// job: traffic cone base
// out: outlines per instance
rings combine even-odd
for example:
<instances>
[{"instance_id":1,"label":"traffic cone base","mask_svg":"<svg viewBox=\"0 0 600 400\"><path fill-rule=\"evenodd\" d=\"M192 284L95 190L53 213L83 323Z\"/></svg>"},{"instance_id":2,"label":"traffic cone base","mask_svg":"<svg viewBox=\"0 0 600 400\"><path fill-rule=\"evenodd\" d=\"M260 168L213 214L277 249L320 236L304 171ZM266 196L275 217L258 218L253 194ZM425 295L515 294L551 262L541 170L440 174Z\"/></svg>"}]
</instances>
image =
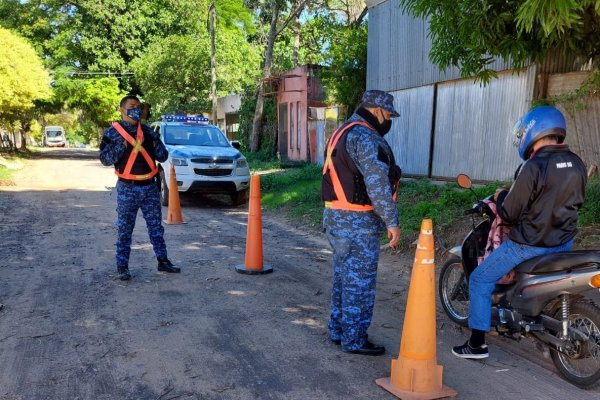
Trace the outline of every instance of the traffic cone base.
<instances>
[{"instance_id":1,"label":"traffic cone base","mask_svg":"<svg viewBox=\"0 0 600 400\"><path fill-rule=\"evenodd\" d=\"M438 399L448 397L454 397L459 393L443 384L440 389L421 393L417 392L402 390L397 386L393 385L390 378L380 378L375 381L375 383L398 398L408 400L423 400Z\"/></svg>"},{"instance_id":2,"label":"traffic cone base","mask_svg":"<svg viewBox=\"0 0 600 400\"><path fill-rule=\"evenodd\" d=\"M177 183L175 170L173 165L171 164L170 170L169 185L169 201L168 205L167 218L163 221L167 224L184 224L184 222L181 210L178 187Z\"/></svg>"},{"instance_id":3,"label":"traffic cone base","mask_svg":"<svg viewBox=\"0 0 600 400\"><path fill-rule=\"evenodd\" d=\"M245 265L236 265L235 267L237 272L239 273L251 275L261 275L271 273L273 272L273 268L269 265L265 265L260 269L247 269Z\"/></svg>"}]
</instances>

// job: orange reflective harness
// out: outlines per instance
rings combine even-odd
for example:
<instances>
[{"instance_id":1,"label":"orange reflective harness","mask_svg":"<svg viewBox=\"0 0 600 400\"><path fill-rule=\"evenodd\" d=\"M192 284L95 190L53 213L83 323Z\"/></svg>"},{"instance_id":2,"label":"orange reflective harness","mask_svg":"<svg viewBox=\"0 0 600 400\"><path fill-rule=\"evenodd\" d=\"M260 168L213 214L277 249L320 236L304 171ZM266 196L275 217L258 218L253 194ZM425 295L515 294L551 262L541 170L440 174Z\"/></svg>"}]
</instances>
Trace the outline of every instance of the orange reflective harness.
<instances>
[{"instance_id":1,"label":"orange reflective harness","mask_svg":"<svg viewBox=\"0 0 600 400\"><path fill-rule=\"evenodd\" d=\"M132 149L123 172L121 173L115 168L115 174L121 178L140 181L149 179L155 176L158 171L154 161L142 145L144 140L144 136L140 123L137 127L137 134L135 139L129 134L125 130L119 123L115 122L112 125L116 130L127 142L131 144ZM141 175L135 175L131 173L135 161L140 153L144 158L151 170L149 173Z\"/></svg>"},{"instance_id":2,"label":"orange reflective harness","mask_svg":"<svg viewBox=\"0 0 600 400\"><path fill-rule=\"evenodd\" d=\"M337 200L325 201L325 207L334 209L365 212L374 210L373 205L362 205L349 202L346 197L342 186L332 160L333 151L344 133L352 127L356 125L362 125L372 130L371 126L364 122L356 121L348 124L335 131L329 140L326 152L326 158L323 167L323 176L329 171L332 183Z\"/></svg>"}]
</instances>

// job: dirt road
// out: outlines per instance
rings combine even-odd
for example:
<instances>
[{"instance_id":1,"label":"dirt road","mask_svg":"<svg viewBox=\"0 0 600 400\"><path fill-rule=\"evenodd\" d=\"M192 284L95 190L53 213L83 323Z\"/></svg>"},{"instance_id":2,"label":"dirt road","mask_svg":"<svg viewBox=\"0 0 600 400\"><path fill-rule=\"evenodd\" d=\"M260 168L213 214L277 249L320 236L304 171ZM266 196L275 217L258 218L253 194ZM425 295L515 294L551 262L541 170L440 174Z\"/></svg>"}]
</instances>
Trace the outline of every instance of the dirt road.
<instances>
[{"instance_id":1,"label":"dirt road","mask_svg":"<svg viewBox=\"0 0 600 400\"><path fill-rule=\"evenodd\" d=\"M373 340L385 344L389 352L380 358L345 354L327 340L326 327L330 286L330 253L324 235L289 224L279 216L263 214L264 259L276 272L261 277L236 274L234 266L243 262L247 216L245 207L231 208L226 199L182 196L186 225L166 226L166 239L171 259L184 268L180 275L159 274L141 215L135 230L131 262L132 280L124 283L114 279L115 206L114 173L100 166L94 151L68 149L47 151L16 176L17 186L0 188L0 301L5 307L0 312L0 399L394 399L372 381L389 375L390 361L398 353L405 300L413 254L386 253L382 256L374 321L370 333ZM448 348L467 337L438 311L438 362L444 366L444 383L460 392L459 399L598 399L600 391L584 392L562 381L539 353L532 352L530 343L509 343L492 339L492 356L484 363L455 359Z\"/></svg>"}]
</instances>

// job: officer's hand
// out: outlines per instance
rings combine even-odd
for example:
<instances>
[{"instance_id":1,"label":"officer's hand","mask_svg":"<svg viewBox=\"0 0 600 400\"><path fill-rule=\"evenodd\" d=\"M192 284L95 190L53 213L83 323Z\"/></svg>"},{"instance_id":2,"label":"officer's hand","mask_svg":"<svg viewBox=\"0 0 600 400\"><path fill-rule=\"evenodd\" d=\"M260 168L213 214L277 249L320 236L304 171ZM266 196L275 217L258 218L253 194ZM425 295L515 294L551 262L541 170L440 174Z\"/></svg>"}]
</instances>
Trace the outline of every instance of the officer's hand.
<instances>
[{"instance_id":1,"label":"officer's hand","mask_svg":"<svg viewBox=\"0 0 600 400\"><path fill-rule=\"evenodd\" d=\"M392 227L387 229L387 236L389 240L390 238L389 246L392 248L396 248L399 242L400 238L400 228L398 227Z\"/></svg>"},{"instance_id":2,"label":"officer's hand","mask_svg":"<svg viewBox=\"0 0 600 400\"><path fill-rule=\"evenodd\" d=\"M160 139L160 136L158 132L157 132L153 129L149 129L147 132L151 139L156 142L157 141Z\"/></svg>"}]
</instances>

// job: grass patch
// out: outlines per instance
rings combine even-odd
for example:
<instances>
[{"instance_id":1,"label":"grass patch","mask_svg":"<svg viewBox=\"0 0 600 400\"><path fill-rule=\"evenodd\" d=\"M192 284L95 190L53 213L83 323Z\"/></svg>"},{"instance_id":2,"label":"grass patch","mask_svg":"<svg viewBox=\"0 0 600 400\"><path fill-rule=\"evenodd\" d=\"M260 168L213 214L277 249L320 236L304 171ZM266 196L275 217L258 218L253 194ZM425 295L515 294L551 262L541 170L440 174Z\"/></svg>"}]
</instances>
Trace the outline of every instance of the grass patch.
<instances>
[{"instance_id":1,"label":"grass patch","mask_svg":"<svg viewBox=\"0 0 600 400\"><path fill-rule=\"evenodd\" d=\"M15 171L16 170L9 169L2 165L0 165L0 184L5 184L12 181L11 180L11 179Z\"/></svg>"},{"instance_id":2,"label":"grass patch","mask_svg":"<svg viewBox=\"0 0 600 400\"><path fill-rule=\"evenodd\" d=\"M463 215L463 211L469 207L475 199L473 193L460 189L453 183L438 184L432 183L427 179L420 180L406 180L402 182L398 202L403 240L405 244L410 243L416 238L423 218L431 218L436 226L436 232L443 232L452 226L458 217ZM321 189L322 167L313 165L304 166L261 175L261 191L262 197L261 204L268 210L281 210L294 219L302 220L306 225L317 227L321 225L323 205L321 198ZM502 183L494 183L474 189L478 197L482 198L494 191Z\"/></svg>"},{"instance_id":3,"label":"grass patch","mask_svg":"<svg viewBox=\"0 0 600 400\"><path fill-rule=\"evenodd\" d=\"M581 225L600 224L600 177L594 176L587 181L585 202L579 213Z\"/></svg>"},{"instance_id":4,"label":"grass patch","mask_svg":"<svg viewBox=\"0 0 600 400\"><path fill-rule=\"evenodd\" d=\"M265 208L270 210L279 209L284 210L291 218L301 219L308 225L313 226L317 226L321 223L323 204L321 200L321 185L322 167L313 165L305 165L298 168L292 168L267 174L261 176L261 192L262 196L261 203Z\"/></svg>"},{"instance_id":5,"label":"grass patch","mask_svg":"<svg viewBox=\"0 0 600 400\"><path fill-rule=\"evenodd\" d=\"M258 152L245 152L244 156L245 156L248 162L251 172L263 171L279 169L281 168L279 160L276 157L269 153L264 151Z\"/></svg>"},{"instance_id":6,"label":"grass patch","mask_svg":"<svg viewBox=\"0 0 600 400\"><path fill-rule=\"evenodd\" d=\"M2 149L0 152L0 185L12 185L13 183L12 179L15 173L18 169L22 168L23 164L22 160L36 157L39 153L35 151L25 150L8 150Z\"/></svg>"},{"instance_id":7,"label":"grass patch","mask_svg":"<svg viewBox=\"0 0 600 400\"><path fill-rule=\"evenodd\" d=\"M464 211L470 208L476 199L481 199L491 194L506 182L494 182L472 188L475 194L468 190L461 189L453 182L445 183L433 182L427 179L404 179L401 184L398 200L398 206L402 236L401 246L405 247L416 240L423 218L432 218L436 237L442 247L447 247L459 244L452 242L462 238L471 227L471 218L464 215ZM305 226L319 227L322 219L323 203L321 199L321 188L322 170L320 166L312 165L305 165L300 167L276 171L261 175L261 204L265 209L282 211L291 218L302 222ZM589 180L586 193L586 202L580 213L581 236L599 238L600 230L600 178L596 177Z\"/></svg>"},{"instance_id":8,"label":"grass patch","mask_svg":"<svg viewBox=\"0 0 600 400\"><path fill-rule=\"evenodd\" d=\"M470 191L459 188L455 183L435 183L425 179L403 181L400 187L398 203L401 230L404 244L412 243L417 237L423 219L432 219L436 235L446 236L453 231L458 220L465 220L464 211L470 208L476 199L481 199L495 192L498 187L502 186L504 182L495 182L473 188L474 194Z\"/></svg>"}]
</instances>

